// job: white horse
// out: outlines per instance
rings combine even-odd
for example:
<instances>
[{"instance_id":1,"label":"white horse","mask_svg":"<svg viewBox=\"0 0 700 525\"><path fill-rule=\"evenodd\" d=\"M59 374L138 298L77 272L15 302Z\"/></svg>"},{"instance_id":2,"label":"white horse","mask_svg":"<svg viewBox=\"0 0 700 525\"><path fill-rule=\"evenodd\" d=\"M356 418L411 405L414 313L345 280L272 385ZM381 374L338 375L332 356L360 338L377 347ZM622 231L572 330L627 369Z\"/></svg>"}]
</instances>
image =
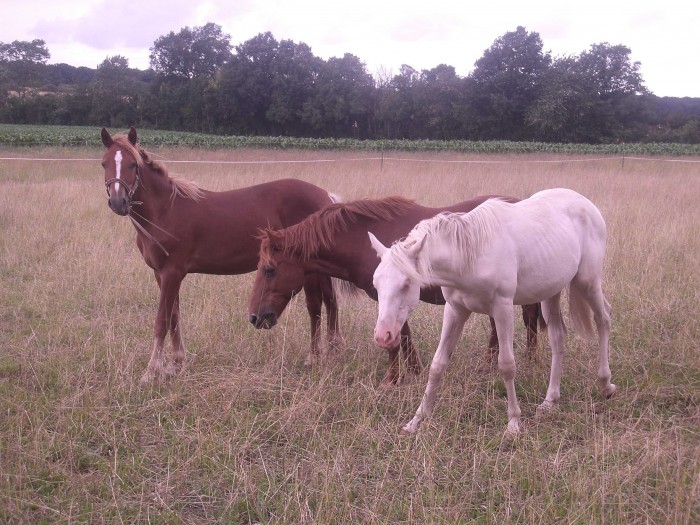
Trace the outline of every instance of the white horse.
<instances>
[{"instance_id":1,"label":"white horse","mask_svg":"<svg viewBox=\"0 0 700 525\"><path fill-rule=\"evenodd\" d=\"M423 419L431 414L441 379L467 319L472 312L487 314L495 319L499 345L498 368L506 386L508 423L506 434L519 435L520 411L514 384L516 369L513 348L514 318L513 306L541 302L552 351L552 361L549 384L545 400L538 408L538 414L556 407L559 399L565 332L560 306L560 294L568 285L570 314L574 330L579 334L592 337L591 311L598 331L599 353L598 382L603 395L610 398L615 392L609 365L610 306L602 292L601 279L606 239L606 225L600 211L586 198L569 189L551 189L539 192L527 199L513 204L495 199L486 201L469 213L444 213L421 222L402 240L387 248L370 233L370 240L381 261L374 274L373 282L378 294L378 316L374 336L380 346L388 347L397 344L401 327L418 302L420 286L440 285L446 300L440 341L431 365L426 390L416 414L402 429L410 433L416 432Z\"/></svg>"}]
</instances>

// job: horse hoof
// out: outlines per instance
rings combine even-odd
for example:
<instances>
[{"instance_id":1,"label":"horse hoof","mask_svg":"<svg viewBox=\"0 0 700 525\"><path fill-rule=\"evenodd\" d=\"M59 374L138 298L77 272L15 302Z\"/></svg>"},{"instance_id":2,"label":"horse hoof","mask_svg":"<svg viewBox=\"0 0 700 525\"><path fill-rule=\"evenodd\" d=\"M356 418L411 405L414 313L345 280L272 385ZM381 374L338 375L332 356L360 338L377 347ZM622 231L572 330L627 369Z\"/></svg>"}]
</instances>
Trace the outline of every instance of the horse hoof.
<instances>
[{"instance_id":1,"label":"horse hoof","mask_svg":"<svg viewBox=\"0 0 700 525\"><path fill-rule=\"evenodd\" d=\"M321 360L320 356L313 354L309 353L311 354L308 354L304 361L304 366L310 368L315 366L318 365Z\"/></svg>"},{"instance_id":2,"label":"horse hoof","mask_svg":"<svg viewBox=\"0 0 700 525\"><path fill-rule=\"evenodd\" d=\"M412 421L402 427L402 434L407 435L413 435L418 431L419 427L419 423L415 423Z\"/></svg>"},{"instance_id":3,"label":"horse hoof","mask_svg":"<svg viewBox=\"0 0 700 525\"><path fill-rule=\"evenodd\" d=\"M343 337L338 336L333 339L328 341L328 349L329 353L343 353L347 347L347 345Z\"/></svg>"},{"instance_id":4,"label":"horse hoof","mask_svg":"<svg viewBox=\"0 0 700 525\"><path fill-rule=\"evenodd\" d=\"M519 422L516 420L511 420L508 424L503 436L504 440L510 441L520 436L521 430L520 432Z\"/></svg>"},{"instance_id":5,"label":"horse hoof","mask_svg":"<svg viewBox=\"0 0 700 525\"><path fill-rule=\"evenodd\" d=\"M172 364L165 367L161 375L161 376L164 381L168 381L172 379L178 375L183 365L176 365Z\"/></svg>"},{"instance_id":6,"label":"horse hoof","mask_svg":"<svg viewBox=\"0 0 700 525\"><path fill-rule=\"evenodd\" d=\"M143 386L150 384L155 380L156 374L151 370L146 370L139 380L139 384Z\"/></svg>"},{"instance_id":7,"label":"horse hoof","mask_svg":"<svg viewBox=\"0 0 700 525\"><path fill-rule=\"evenodd\" d=\"M413 383L418 379L419 375L419 373L412 371L407 371L401 378L398 383L399 386L408 385Z\"/></svg>"},{"instance_id":8,"label":"horse hoof","mask_svg":"<svg viewBox=\"0 0 700 525\"><path fill-rule=\"evenodd\" d=\"M558 405L553 402L545 400L543 403L536 408L535 418L538 420L541 419L547 415L558 409Z\"/></svg>"},{"instance_id":9,"label":"horse hoof","mask_svg":"<svg viewBox=\"0 0 700 525\"><path fill-rule=\"evenodd\" d=\"M616 385L611 383L605 389L604 387L603 393L606 399L609 399L615 395L616 391Z\"/></svg>"}]
</instances>

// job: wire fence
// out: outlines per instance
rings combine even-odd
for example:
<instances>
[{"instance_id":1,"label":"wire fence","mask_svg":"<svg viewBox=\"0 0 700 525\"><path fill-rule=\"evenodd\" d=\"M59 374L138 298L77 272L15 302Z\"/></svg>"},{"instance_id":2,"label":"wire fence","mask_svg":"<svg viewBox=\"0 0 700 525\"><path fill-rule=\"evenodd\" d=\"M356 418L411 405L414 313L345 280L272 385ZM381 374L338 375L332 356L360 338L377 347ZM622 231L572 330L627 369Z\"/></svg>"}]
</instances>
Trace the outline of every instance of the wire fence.
<instances>
[{"instance_id":1,"label":"wire fence","mask_svg":"<svg viewBox=\"0 0 700 525\"><path fill-rule=\"evenodd\" d=\"M617 160L623 162L630 160L648 162L700 164L700 159L668 158L628 156L611 156L588 158L528 159L519 158L507 159L441 159L417 158L380 155L382 156L303 159L276 159L242 160L180 160L161 158L163 162L170 164L248 165L333 163L374 161L383 162L429 163L446 164L532 164L606 162ZM54 162L58 161L67 162L100 162L101 158L77 158L14 156L12 157L0 157L0 161Z\"/></svg>"}]
</instances>

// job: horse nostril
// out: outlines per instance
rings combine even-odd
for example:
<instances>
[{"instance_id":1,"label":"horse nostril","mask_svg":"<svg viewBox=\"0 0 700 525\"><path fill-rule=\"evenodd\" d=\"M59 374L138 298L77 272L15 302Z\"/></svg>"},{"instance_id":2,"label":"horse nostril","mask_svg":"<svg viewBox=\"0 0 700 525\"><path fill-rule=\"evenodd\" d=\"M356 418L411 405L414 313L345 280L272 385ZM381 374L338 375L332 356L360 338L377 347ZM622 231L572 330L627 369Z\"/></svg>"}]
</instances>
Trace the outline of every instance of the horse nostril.
<instances>
[{"instance_id":1,"label":"horse nostril","mask_svg":"<svg viewBox=\"0 0 700 525\"><path fill-rule=\"evenodd\" d=\"M251 314L249 317L250 323L254 325L256 325L258 319L256 314Z\"/></svg>"}]
</instances>

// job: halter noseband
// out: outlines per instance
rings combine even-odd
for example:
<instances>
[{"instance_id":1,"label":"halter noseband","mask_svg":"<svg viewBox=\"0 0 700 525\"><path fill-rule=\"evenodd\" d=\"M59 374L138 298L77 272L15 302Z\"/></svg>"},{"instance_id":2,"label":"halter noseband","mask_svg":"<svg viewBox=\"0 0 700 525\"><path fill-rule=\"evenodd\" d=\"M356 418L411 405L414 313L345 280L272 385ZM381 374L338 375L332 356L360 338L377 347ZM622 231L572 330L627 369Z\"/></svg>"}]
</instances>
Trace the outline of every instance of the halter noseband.
<instances>
[{"instance_id":1,"label":"halter noseband","mask_svg":"<svg viewBox=\"0 0 700 525\"><path fill-rule=\"evenodd\" d=\"M133 186L130 186L121 179L119 178L113 178L105 181L105 186L108 197L110 197L110 186L115 183L119 183L125 186L128 201L130 202L135 192L138 188L141 182L140 167L138 163L136 163L136 176L135 181Z\"/></svg>"}]
</instances>

